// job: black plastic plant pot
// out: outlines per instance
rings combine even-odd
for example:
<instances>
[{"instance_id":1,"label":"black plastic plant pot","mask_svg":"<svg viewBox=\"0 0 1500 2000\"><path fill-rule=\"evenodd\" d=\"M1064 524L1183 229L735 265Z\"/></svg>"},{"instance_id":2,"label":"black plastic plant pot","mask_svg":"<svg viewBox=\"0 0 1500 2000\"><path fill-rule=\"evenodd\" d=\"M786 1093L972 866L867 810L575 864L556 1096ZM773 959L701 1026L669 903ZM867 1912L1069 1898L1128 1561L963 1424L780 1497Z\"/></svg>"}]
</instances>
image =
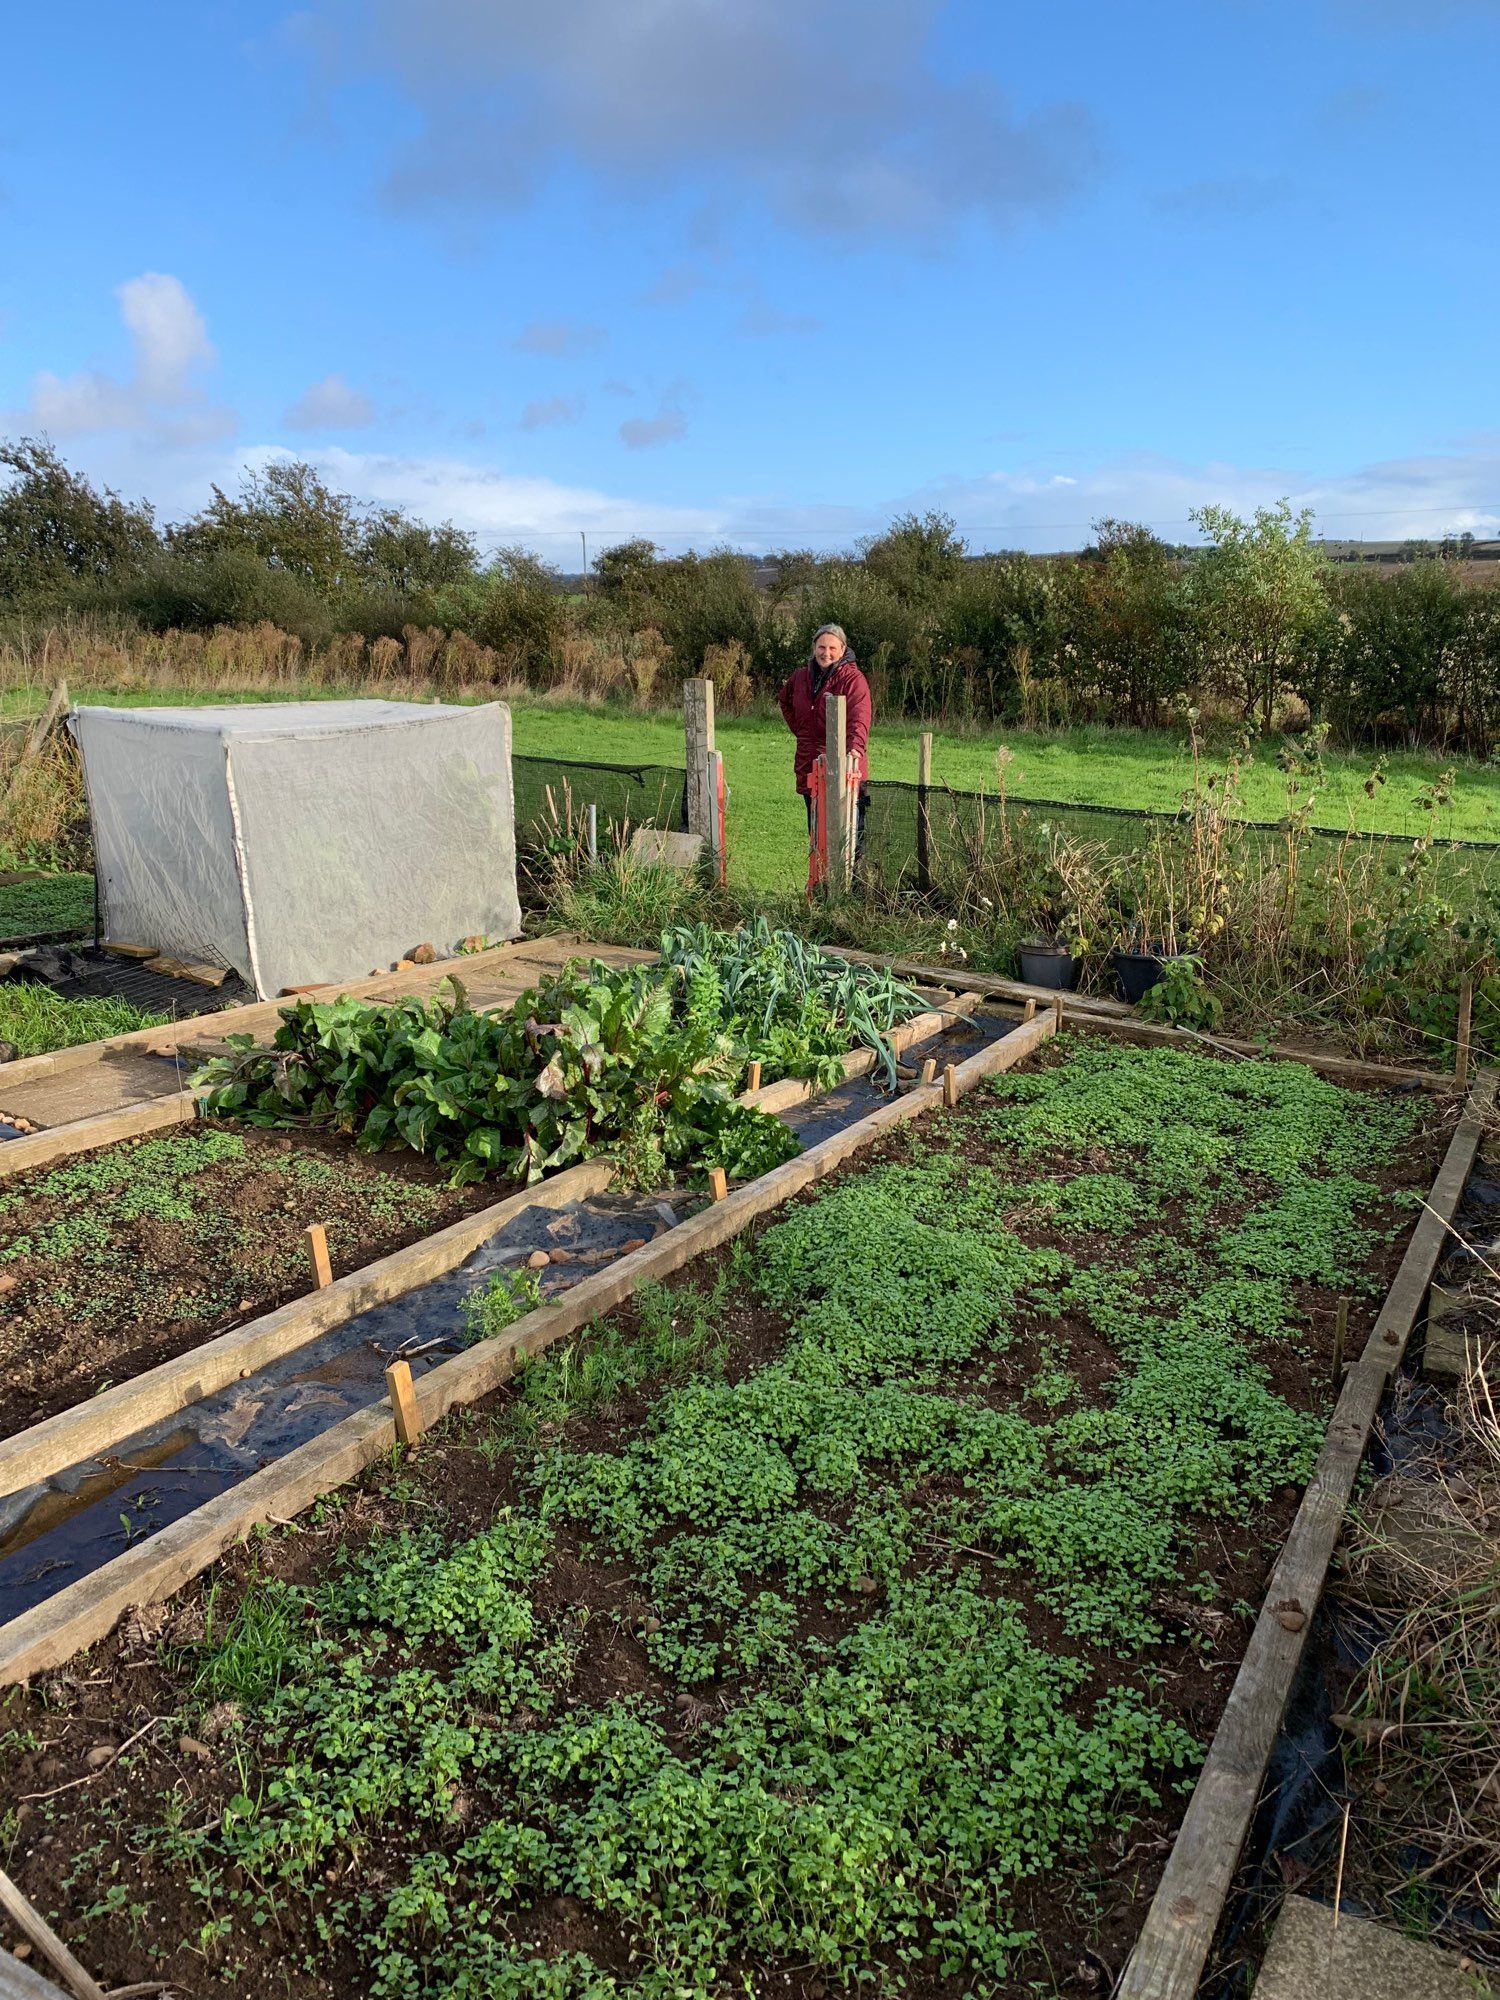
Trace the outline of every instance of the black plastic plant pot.
<instances>
[{"instance_id":1,"label":"black plastic plant pot","mask_svg":"<svg viewBox=\"0 0 1500 2000\"><path fill-rule=\"evenodd\" d=\"M1021 979L1025 983L1050 989L1070 991L1076 987L1082 971L1081 960L1068 952L1052 947L1023 945L1019 949Z\"/></svg>"},{"instance_id":2,"label":"black plastic plant pot","mask_svg":"<svg viewBox=\"0 0 1500 2000\"><path fill-rule=\"evenodd\" d=\"M1147 992L1164 978L1168 965L1174 961L1175 955L1164 958L1149 952L1126 952L1117 950L1112 955L1112 965L1121 999L1131 1005L1138 1004Z\"/></svg>"}]
</instances>

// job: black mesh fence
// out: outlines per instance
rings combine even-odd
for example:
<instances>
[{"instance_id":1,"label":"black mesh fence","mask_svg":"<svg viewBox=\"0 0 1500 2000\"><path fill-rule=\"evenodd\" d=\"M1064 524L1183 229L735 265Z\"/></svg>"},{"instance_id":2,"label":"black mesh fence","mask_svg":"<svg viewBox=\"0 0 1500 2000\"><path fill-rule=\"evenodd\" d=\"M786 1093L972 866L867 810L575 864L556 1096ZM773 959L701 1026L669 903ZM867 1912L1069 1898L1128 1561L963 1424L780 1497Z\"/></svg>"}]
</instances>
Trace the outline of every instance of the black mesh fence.
<instances>
[{"instance_id":1,"label":"black mesh fence","mask_svg":"<svg viewBox=\"0 0 1500 2000\"><path fill-rule=\"evenodd\" d=\"M512 758L517 851L524 858L575 851L588 837L590 807L595 808L598 849L603 854L629 829L647 824L668 829L686 828L686 775L684 769L651 765L617 765L518 755Z\"/></svg>"},{"instance_id":2,"label":"black mesh fence","mask_svg":"<svg viewBox=\"0 0 1500 2000\"><path fill-rule=\"evenodd\" d=\"M1015 839L1042 838L1052 828L1108 857L1127 862L1159 838L1192 839L1190 816L1117 807L970 793L898 782L871 783L861 853L861 868L872 883L953 897ZM1352 870L1399 871L1418 837L1431 832L1431 820L1414 812L1408 829L1398 832L1343 833L1323 828L1308 828L1313 865L1340 862ZM1437 839L1432 845L1427 877L1462 906L1489 892L1500 896L1500 843ZM1249 870L1286 864L1289 833L1284 823L1235 821L1227 837L1232 862Z\"/></svg>"}]
</instances>

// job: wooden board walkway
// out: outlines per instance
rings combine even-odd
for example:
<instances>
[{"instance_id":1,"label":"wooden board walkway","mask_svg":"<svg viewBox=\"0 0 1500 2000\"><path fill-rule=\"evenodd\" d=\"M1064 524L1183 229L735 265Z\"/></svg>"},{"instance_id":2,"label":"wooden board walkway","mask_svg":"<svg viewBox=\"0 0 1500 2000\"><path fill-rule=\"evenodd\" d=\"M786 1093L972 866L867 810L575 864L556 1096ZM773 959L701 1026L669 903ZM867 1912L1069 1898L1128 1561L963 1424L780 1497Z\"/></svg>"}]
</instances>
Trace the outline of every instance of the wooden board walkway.
<instances>
[{"instance_id":1,"label":"wooden board walkway","mask_svg":"<svg viewBox=\"0 0 1500 2000\"><path fill-rule=\"evenodd\" d=\"M164 1108L163 1124L175 1121L164 1101L182 1095L197 1061L181 1051L185 1044L247 1033L269 1040L290 997L239 1007L0 1065L0 1120L23 1121L41 1134L160 1101ZM325 1001L343 994L374 1001L433 993L450 976L460 979L476 1009L488 1010L508 1005L525 989L575 958L597 958L615 966L651 962L657 954L588 943L570 935L518 941L475 954L324 988L304 997ZM23 1139L0 1146L0 1173L43 1162L46 1151ZM101 1131L101 1142L130 1134L123 1129Z\"/></svg>"}]
</instances>

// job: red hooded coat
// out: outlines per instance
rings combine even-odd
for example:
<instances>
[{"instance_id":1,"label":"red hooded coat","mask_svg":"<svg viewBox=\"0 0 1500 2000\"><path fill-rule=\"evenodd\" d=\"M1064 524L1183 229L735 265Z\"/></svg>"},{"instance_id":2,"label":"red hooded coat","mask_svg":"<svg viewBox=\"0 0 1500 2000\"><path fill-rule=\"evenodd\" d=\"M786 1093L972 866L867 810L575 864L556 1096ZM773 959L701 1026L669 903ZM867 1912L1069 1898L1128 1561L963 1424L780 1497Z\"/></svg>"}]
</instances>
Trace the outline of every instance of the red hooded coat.
<instances>
[{"instance_id":1,"label":"red hooded coat","mask_svg":"<svg viewBox=\"0 0 1500 2000\"><path fill-rule=\"evenodd\" d=\"M872 701L869 685L850 650L828 670L809 662L796 669L781 688L778 698L783 716L796 741L795 778L797 792L805 794L810 790L810 774L816 758L825 753L826 704L830 695L842 695L846 702L846 749L857 758L860 785L868 781L867 746L872 717Z\"/></svg>"}]
</instances>

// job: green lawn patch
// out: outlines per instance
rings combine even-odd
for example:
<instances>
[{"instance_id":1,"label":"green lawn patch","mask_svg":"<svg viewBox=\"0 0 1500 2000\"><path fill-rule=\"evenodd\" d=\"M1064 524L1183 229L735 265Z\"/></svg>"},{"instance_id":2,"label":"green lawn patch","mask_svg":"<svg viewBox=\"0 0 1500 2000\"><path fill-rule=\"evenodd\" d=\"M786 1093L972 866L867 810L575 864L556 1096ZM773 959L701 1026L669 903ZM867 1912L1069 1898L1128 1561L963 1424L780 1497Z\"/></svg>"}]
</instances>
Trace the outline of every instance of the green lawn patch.
<instances>
[{"instance_id":1,"label":"green lawn patch","mask_svg":"<svg viewBox=\"0 0 1500 2000\"><path fill-rule=\"evenodd\" d=\"M18 1058L31 1056L161 1024L169 1017L144 1011L120 999L109 997L66 998L44 983L21 980L0 981L0 1044L8 1044ZM3 1109L3 1072L0 1072L0 1109Z\"/></svg>"},{"instance_id":2,"label":"green lawn patch","mask_svg":"<svg viewBox=\"0 0 1500 2000\"><path fill-rule=\"evenodd\" d=\"M84 873L67 873L32 877L0 884L0 945L9 939L34 936L65 936L92 932L94 917L94 876Z\"/></svg>"},{"instance_id":3,"label":"green lawn patch","mask_svg":"<svg viewBox=\"0 0 1500 2000\"><path fill-rule=\"evenodd\" d=\"M997 790L996 753L1003 744L1013 753L1005 779L1011 795L1174 812L1192 778L1188 749L1179 733L1097 725L1056 732L993 730L972 734L946 730L935 724L934 781L961 790ZM806 878L805 818L792 781L792 739L778 716L722 717L716 733L726 763L732 872L751 888L780 891L801 888ZM1316 800L1315 821L1342 833L1348 826L1413 836L1432 829L1432 816L1414 809L1414 795L1450 764L1458 770L1453 804L1437 815L1435 829L1443 838L1500 840L1500 770L1472 760L1396 752L1386 758L1386 782L1371 799L1363 791L1375 753L1341 750L1326 753L1327 779ZM512 704L516 753L581 761L682 765L683 731L679 713L521 700ZM877 716L870 749L873 779L915 782L920 723ZM1276 762L1281 740L1272 738L1258 744L1245 782L1244 809L1253 818L1276 820L1285 812L1284 780ZM139 692L86 691L75 698L129 706L288 698L285 689L249 694L153 689ZM307 689L306 698L336 698L346 690Z\"/></svg>"}]
</instances>

